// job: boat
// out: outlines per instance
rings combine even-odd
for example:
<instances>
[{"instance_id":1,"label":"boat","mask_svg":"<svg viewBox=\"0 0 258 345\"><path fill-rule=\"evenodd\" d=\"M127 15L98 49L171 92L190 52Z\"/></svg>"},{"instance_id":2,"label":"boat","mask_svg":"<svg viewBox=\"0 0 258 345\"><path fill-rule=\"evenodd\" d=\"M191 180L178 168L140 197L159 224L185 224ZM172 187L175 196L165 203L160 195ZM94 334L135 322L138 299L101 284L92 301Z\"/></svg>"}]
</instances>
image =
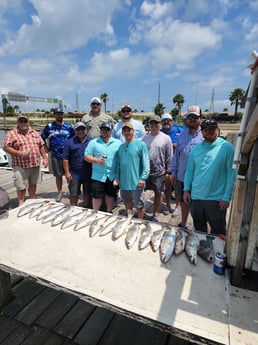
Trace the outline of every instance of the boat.
<instances>
[{"instance_id":1,"label":"boat","mask_svg":"<svg viewBox=\"0 0 258 345\"><path fill-rule=\"evenodd\" d=\"M0 148L0 166L8 166L9 162L9 160L7 154L4 150Z\"/></svg>"}]
</instances>

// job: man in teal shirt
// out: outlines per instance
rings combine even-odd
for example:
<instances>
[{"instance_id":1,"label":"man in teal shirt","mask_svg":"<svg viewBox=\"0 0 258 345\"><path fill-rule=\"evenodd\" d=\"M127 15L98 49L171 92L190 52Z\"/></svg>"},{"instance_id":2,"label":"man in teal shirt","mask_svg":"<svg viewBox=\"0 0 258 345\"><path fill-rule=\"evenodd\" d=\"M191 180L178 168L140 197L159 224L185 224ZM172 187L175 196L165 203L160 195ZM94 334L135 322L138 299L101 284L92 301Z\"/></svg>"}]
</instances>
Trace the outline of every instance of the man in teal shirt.
<instances>
[{"instance_id":1,"label":"man in teal shirt","mask_svg":"<svg viewBox=\"0 0 258 345\"><path fill-rule=\"evenodd\" d=\"M213 120L206 120L201 123L201 128L204 141L193 148L189 156L186 168L186 172L184 180L184 202L190 205L190 209L193 220L195 230L207 232L207 222L210 225L212 233L217 235L224 240L226 239L226 211L229 206L232 194L235 178L235 170L232 168L234 156L234 149L232 145L221 137L218 137L219 131L217 123Z\"/></svg>"},{"instance_id":2,"label":"man in teal shirt","mask_svg":"<svg viewBox=\"0 0 258 345\"><path fill-rule=\"evenodd\" d=\"M137 210L138 219L143 219L144 215L144 205L145 201L144 196L144 192L145 182L149 176L150 168L150 161L148 149L146 144L140 140L135 140L134 135L134 129L131 122L125 122L122 127L122 133L125 138L125 142L120 146L116 156L116 164L114 167L114 180L113 184L116 185L120 184L120 192L127 211L133 210L134 206Z\"/></svg>"},{"instance_id":3,"label":"man in teal shirt","mask_svg":"<svg viewBox=\"0 0 258 345\"><path fill-rule=\"evenodd\" d=\"M114 200L116 196L116 191L112 184L111 173L111 169L113 164L113 160L120 145L121 145L121 141L112 137L111 136L112 128L112 124L109 122L102 122L100 125L100 136L90 141L88 145L85 150L85 154L84 158L87 162L92 163L92 171L91 182L92 194L93 200L92 198L93 209L97 211L101 208L102 201L105 197L106 211L111 213Z\"/></svg>"}]
</instances>

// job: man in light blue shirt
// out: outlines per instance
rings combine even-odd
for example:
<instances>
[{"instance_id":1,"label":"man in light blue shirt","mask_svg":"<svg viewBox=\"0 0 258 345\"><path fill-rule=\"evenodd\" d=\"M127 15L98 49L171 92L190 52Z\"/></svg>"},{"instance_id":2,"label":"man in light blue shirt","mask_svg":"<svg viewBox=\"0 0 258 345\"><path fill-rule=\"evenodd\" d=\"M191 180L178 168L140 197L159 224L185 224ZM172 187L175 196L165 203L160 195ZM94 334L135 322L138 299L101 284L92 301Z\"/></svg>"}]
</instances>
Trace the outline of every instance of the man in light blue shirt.
<instances>
[{"instance_id":1,"label":"man in light blue shirt","mask_svg":"<svg viewBox=\"0 0 258 345\"><path fill-rule=\"evenodd\" d=\"M92 169L91 184L92 192L93 200L92 198L93 209L97 211L101 208L102 201L105 196L106 211L111 213L114 200L116 196L116 191L113 185L111 176L111 169L113 164L113 160L121 144L121 141L117 139L111 137L112 125L110 122L102 122L100 125L100 136L92 140L91 140L89 144L85 150L85 154L84 158L87 162L92 163Z\"/></svg>"},{"instance_id":2,"label":"man in light blue shirt","mask_svg":"<svg viewBox=\"0 0 258 345\"><path fill-rule=\"evenodd\" d=\"M132 116L132 109L130 105L126 104L127 105L123 105L120 111L120 112L122 119L117 123L116 123L112 132L112 136L115 138L119 139L123 142L125 142L125 139L122 132L122 127L124 123L129 122L131 123L134 129L134 135L135 139L139 139L143 138L146 134L144 126L141 122L133 119Z\"/></svg>"}]
</instances>

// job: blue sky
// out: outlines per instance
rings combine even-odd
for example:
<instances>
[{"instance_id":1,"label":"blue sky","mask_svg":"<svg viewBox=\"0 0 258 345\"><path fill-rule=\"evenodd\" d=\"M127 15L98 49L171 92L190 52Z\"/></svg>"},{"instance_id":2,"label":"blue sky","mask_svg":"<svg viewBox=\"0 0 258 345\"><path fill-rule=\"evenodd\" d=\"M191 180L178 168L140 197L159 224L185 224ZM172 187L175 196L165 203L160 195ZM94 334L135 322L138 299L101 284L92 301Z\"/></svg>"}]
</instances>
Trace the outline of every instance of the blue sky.
<instances>
[{"instance_id":1,"label":"blue sky","mask_svg":"<svg viewBox=\"0 0 258 345\"><path fill-rule=\"evenodd\" d=\"M119 0L94 1L90 0L0 0L0 93L16 92L31 96L61 98L69 111L76 109L76 94L78 94L79 111L88 111L91 97L107 93L109 98L107 109L115 112L124 104L130 104L133 109L152 111L158 100L158 88L160 82L160 99L167 113L175 107L171 99L180 92L185 98L183 112L190 105L199 104L203 110L210 109L220 112L225 108L233 110L227 97L236 88L247 89L250 78L250 71L247 67L252 61L248 55L254 50L258 50L258 0L222 0L218 1L200 0L157 1ZM50 103L17 103L22 111L33 110L37 107L48 110L52 107ZM214 91L214 104L212 104L212 95Z\"/></svg>"}]
</instances>

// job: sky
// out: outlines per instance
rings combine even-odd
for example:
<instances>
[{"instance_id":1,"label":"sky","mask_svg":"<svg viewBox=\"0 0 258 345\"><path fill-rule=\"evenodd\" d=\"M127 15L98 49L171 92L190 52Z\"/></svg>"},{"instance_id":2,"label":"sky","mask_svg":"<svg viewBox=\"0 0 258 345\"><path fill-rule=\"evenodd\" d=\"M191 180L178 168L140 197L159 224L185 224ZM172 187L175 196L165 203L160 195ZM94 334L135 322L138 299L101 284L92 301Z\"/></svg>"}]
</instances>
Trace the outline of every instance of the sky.
<instances>
[{"instance_id":1,"label":"sky","mask_svg":"<svg viewBox=\"0 0 258 345\"><path fill-rule=\"evenodd\" d=\"M225 108L233 112L229 99L230 94L236 87L246 91L251 77L250 70L247 66L251 64L250 53L254 50L258 50L258 0L178 0L174 1L148 0L107 0L103 1L83 0L0 0L0 93L14 92L36 97L61 99L67 110L90 111L90 98L108 93L107 111L117 112L123 104L129 104L134 110L151 112L159 100L164 106L167 113L176 107L172 100L177 94L182 94L185 100L182 110L186 111L187 107L197 103L203 110L221 112ZM33 111L37 108L50 110L54 104L41 102L11 102L19 106L21 111Z\"/></svg>"}]
</instances>

